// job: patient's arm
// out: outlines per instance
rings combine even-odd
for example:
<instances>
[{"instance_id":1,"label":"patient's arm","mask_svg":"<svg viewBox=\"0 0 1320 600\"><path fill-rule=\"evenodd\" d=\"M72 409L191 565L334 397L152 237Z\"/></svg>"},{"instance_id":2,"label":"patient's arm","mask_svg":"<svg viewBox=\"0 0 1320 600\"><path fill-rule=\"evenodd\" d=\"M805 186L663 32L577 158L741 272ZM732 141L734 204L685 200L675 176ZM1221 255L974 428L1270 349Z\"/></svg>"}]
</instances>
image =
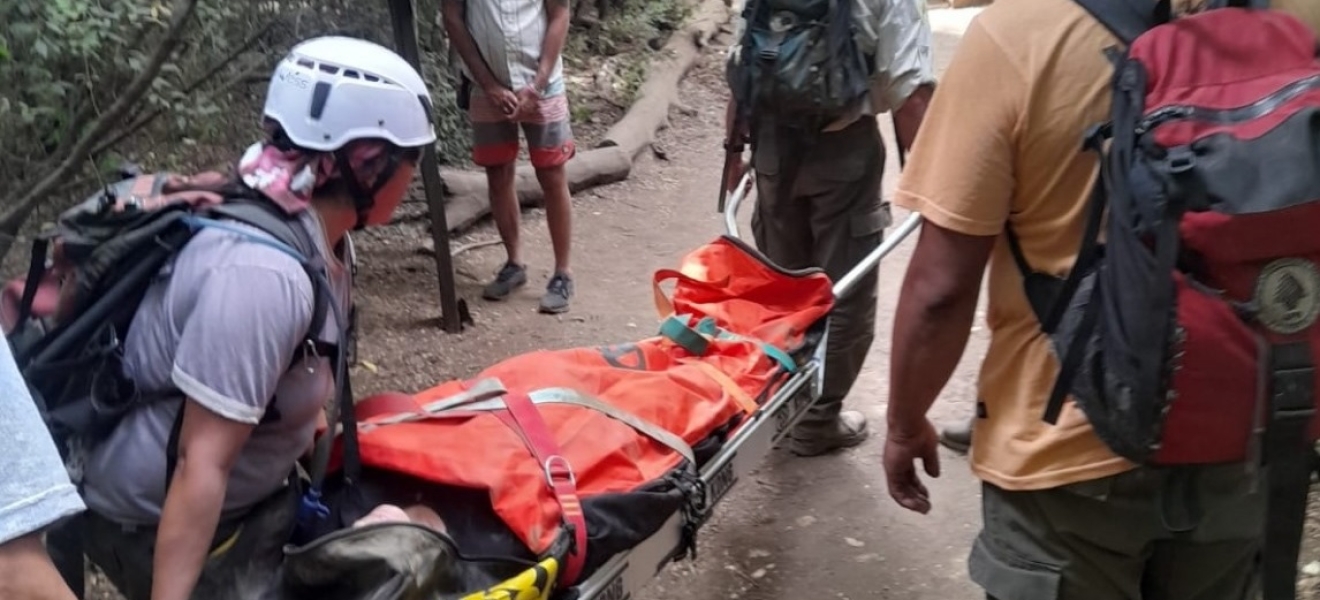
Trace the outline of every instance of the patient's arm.
<instances>
[{"instance_id":1,"label":"patient's arm","mask_svg":"<svg viewBox=\"0 0 1320 600\"><path fill-rule=\"evenodd\" d=\"M436 512L425 506L418 504L410 505L404 508L387 504L377 506L368 514L354 522L353 527L359 527L382 523L412 523L433 529L439 532L443 532L447 530L443 521Z\"/></svg>"},{"instance_id":2,"label":"patient's arm","mask_svg":"<svg viewBox=\"0 0 1320 600\"><path fill-rule=\"evenodd\" d=\"M428 507L421 505L412 505L404 508L404 511L413 522L433 529L445 533L447 529L443 521L437 513Z\"/></svg>"}]
</instances>

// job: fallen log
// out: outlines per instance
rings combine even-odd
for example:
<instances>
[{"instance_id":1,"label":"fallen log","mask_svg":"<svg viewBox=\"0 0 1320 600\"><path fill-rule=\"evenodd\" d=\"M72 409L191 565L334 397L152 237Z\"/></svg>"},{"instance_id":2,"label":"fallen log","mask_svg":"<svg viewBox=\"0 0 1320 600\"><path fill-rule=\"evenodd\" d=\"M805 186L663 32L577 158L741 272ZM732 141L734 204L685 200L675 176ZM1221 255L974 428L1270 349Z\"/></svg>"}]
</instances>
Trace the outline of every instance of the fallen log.
<instances>
[{"instance_id":1,"label":"fallen log","mask_svg":"<svg viewBox=\"0 0 1320 600\"><path fill-rule=\"evenodd\" d=\"M446 218L451 231L466 229L490 212L485 172L453 169L442 169L441 174L446 194ZM621 181L627 178L632 168L632 160L617 148L599 148L580 152L565 165L570 192L575 193L598 186ZM520 165L516 170L515 187L520 206L536 206L542 203L543 194L531 165Z\"/></svg>"},{"instance_id":2,"label":"fallen log","mask_svg":"<svg viewBox=\"0 0 1320 600\"><path fill-rule=\"evenodd\" d=\"M598 148L621 147L633 161L653 144L658 133L668 126L668 117L671 106L679 104L679 84L695 64L710 40L729 19L730 10L723 0L707 0L697 7L694 17L684 29L672 36L660 51L661 57L652 63L648 76L639 90L633 105L624 116L607 131Z\"/></svg>"},{"instance_id":3,"label":"fallen log","mask_svg":"<svg viewBox=\"0 0 1320 600\"><path fill-rule=\"evenodd\" d=\"M652 64L633 104L622 118L609 129L603 139L595 148L579 149L577 155L565 165L571 193L628 179L634 161L654 143L657 134L668 126L668 114L671 106L683 107L678 98L679 84L695 64L703 49L728 21L730 10L725 0L701 0L688 24L670 38ZM466 229L488 214L490 210L485 174L481 171L458 169L440 169L446 197L445 212L451 233ZM537 206L544 196L531 165L522 164L517 167L515 186L520 206Z\"/></svg>"}]
</instances>

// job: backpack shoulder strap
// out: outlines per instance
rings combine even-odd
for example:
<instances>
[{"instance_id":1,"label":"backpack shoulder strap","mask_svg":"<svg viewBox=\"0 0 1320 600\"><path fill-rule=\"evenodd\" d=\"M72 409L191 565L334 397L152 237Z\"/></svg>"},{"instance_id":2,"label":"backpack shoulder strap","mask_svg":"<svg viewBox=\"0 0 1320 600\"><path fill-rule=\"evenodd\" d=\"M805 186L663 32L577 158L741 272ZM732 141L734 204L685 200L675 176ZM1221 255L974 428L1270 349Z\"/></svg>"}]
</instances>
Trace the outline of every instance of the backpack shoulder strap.
<instances>
[{"instance_id":1,"label":"backpack shoulder strap","mask_svg":"<svg viewBox=\"0 0 1320 600\"><path fill-rule=\"evenodd\" d=\"M281 242L298 251L302 256L301 264L311 280L313 291L313 313L307 337L315 342L325 324L330 299L326 297L325 288L317 279L325 277L326 267L315 242L304 228L298 226L290 217L276 212L277 208L255 199L237 198L209 210L213 215L236 220L267 232Z\"/></svg>"},{"instance_id":2,"label":"backpack shoulder strap","mask_svg":"<svg viewBox=\"0 0 1320 600\"><path fill-rule=\"evenodd\" d=\"M1163 0L1153 3L1149 0L1076 0L1085 10L1117 37L1121 40L1124 45L1129 45L1139 36L1155 26L1168 22L1171 18L1171 0Z\"/></svg>"}]
</instances>

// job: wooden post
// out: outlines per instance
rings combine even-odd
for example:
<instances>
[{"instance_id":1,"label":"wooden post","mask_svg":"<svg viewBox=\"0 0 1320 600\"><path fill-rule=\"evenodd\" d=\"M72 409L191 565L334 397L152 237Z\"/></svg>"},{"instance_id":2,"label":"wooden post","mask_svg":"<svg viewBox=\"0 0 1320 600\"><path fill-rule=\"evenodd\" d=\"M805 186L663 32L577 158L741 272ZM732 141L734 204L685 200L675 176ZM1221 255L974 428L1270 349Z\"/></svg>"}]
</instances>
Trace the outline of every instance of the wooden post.
<instances>
[{"instance_id":1,"label":"wooden post","mask_svg":"<svg viewBox=\"0 0 1320 600\"><path fill-rule=\"evenodd\" d=\"M420 163L425 193L431 216L431 232L433 240L442 311L441 321L444 331L451 333L461 332L463 325L456 288L443 195L443 183L439 176L439 170L434 143L424 148ZM401 55L421 73L420 52L418 47L414 0L389 0L391 19L397 47Z\"/></svg>"}]
</instances>

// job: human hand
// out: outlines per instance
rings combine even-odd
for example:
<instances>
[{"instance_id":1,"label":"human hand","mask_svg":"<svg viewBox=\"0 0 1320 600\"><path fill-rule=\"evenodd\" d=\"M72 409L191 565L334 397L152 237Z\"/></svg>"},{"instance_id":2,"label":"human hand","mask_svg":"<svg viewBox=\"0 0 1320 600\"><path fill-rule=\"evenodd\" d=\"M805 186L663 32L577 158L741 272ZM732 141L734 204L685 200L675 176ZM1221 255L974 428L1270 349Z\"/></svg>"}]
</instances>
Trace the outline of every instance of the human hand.
<instances>
[{"instance_id":1,"label":"human hand","mask_svg":"<svg viewBox=\"0 0 1320 600\"><path fill-rule=\"evenodd\" d=\"M903 507L922 514L928 513L931 507L929 492L917 475L915 461L920 458L927 476L938 477L940 473L938 450L938 433L929 420L923 419L913 432L891 427L888 433L883 455L883 460L889 492L892 498Z\"/></svg>"},{"instance_id":2,"label":"human hand","mask_svg":"<svg viewBox=\"0 0 1320 600\"><path fill-rule=\"evenodd\" d=\"M517 107L512 117L515 120L524 120L535 115L541 98L539 93L532 86L528 86L521 89L516 93Z\"/></svg>"},{"instance_id":3,"label":"human hand","mask_svg":"<svg viewBox=\"0 0 1320 600\"><path fill-rule=\"evenodd\" d=\"M731 194L735 193L745 174L750 166L750 161L744 159L740 156L737 161L733 162L730 166L727 180L724 182L726 191ZM743 192L748 194L754 182L749 180L745 186Z\"/></svg>"},{"instance_id":4,"label":"human hand","mask_svg":"<svg viewBox=\"0 0 1320 600\"><path fill-rule=\"evenodd\" d=\"M483 90L487 98L508 118L512 118L519 107L519 100L517 95L513 93L510 89L502 85L496 84Z\"/></svg>"}]
</instances>

